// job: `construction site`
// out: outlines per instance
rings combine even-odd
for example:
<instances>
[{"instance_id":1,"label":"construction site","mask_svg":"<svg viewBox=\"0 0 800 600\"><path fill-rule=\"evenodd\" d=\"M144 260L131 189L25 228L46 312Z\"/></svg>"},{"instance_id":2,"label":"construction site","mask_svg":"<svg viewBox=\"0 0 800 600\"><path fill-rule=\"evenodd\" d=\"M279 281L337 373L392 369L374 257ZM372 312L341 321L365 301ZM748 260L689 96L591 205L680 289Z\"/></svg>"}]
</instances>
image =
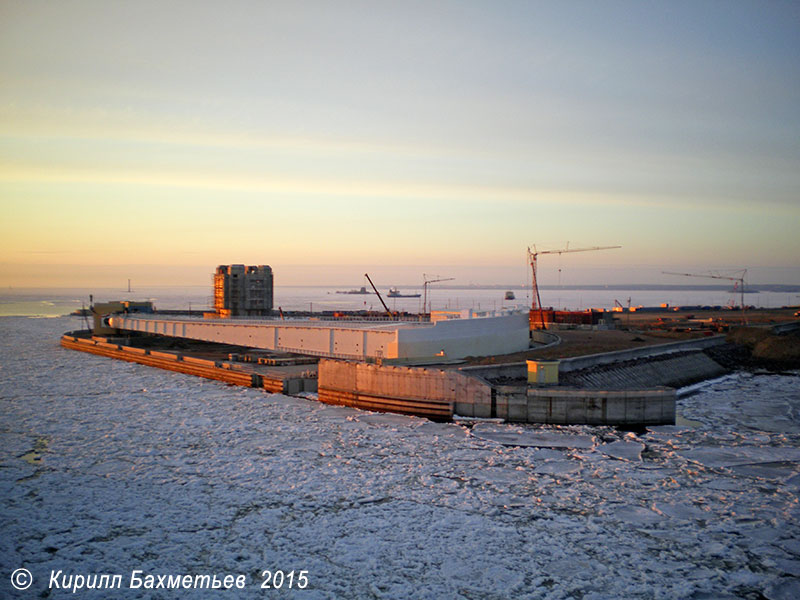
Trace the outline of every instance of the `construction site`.
<instances>
[{"instance_id":1,"label":"construction site","mask_svg":"<svg viewBox=\"0 0 800 600\"><path fill-rule=\"evenodd\" d=\"M390 310L371 278L364 274L385 310L382 317L347 314L320 316L273 312L272 271L268 266L221 265L214 273L215 310L201 318L178 314L160 314L147 302L111 302L92 305L93 326L62 336L63 347L284 394L312 396L323 402L373 410L411 414L439 420L488 418L515 422L636 426L675 423L676 388L719 375L747 360L789 365L800 359L797 319L791 309L745 310L743 292L741 311L704 311L700 317L690 311L626 309L617 300L620 310L559 311L542 306L537 267L538 256L615 249L618 245L538 251L534 245L527 254L531 272L531 306L528 310L434 310L413 315ZM735 340L725 335L733 326L747 326L760 333ZM425 278L424 292L428 295L428 285L447 278ZM736 281L744 290L744 273Z\"/></svg>"}]
</instances>

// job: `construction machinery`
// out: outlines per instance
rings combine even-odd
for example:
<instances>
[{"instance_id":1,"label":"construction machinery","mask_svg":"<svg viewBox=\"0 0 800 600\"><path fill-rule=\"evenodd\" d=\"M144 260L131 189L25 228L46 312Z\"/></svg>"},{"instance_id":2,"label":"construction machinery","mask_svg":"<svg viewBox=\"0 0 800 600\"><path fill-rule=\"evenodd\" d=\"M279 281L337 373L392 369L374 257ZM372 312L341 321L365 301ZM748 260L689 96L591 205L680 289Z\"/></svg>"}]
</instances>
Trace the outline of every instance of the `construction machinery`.
<instances>
[{"instance_id":1,"label":"construction machinery","mask_svg":"<svg viewBox=\"0 0 800 600\"><path fill-rule=\"evenodd\" d=\"M614 246L599 246L580 248L569 248L569 243L567 243L564 249L554 250L537 250L536 246L528 247L528 259L532 272L532 304L530 316L531 322L531 328L538 321L542 329L546 329L545 320L541 303L537 275L537 259L539 255L546 254L557 254L559 255L567 253L581 252L622 248L618 245Z\"/></svg>"},{"instance_id":2,"label":"construction machinery","mask_svg":"<svg viewBox=\"0 0 800 600\"><path fill-rule=\"evenodd\" d=\"M423 288L423 313L428 314L430 313L429 307L427 305L427 299L428 285L434 283L454 280L456 278L442 278L436 274L435 279L429 279L429 276L423 273L423 281L424 279Z\"/></svg>"},{"instance_id":3,"label":"construction machinery","mask_svg":"<svg viewBox=\"0 0 800 600\"><path fill-rule=\"evenodd\" d=\"M386 312L390 320L394 320L394 314L390 310L384 301L380 293L377 288L372 281L368 274L365 273L365 277L372 287L378 297Z\"/></svg>"},{"instance_id":4,"label":"construction machinery","mask_svg":"<svg viewBox=\"0 0 800 600\"><path fill-rule=\"evenodd\" d=\"M627 301L627 315L626 326L629 327L630 323L631 301L630 295ZM626 308L616 299L614 299L615 306L619 308L620 312L625 312Z\"/></svg>"},{"instance_id":5,"label":"construction machinery","mask_svg":"<svg viewBox=\"0 0 800 600\"><path fill-rule=\"evenodd\" d=\"M742 322L747 325L746 308L744 300L745 288L744 280L747 273L747 269L742 269L734 272L740 276L728 276L715 273L702 274L675 272L662 271L663 274L692 277L729 280L734 282L734 293L738 290L740 294L741 300Z\"/></svg>"}]
</instances>

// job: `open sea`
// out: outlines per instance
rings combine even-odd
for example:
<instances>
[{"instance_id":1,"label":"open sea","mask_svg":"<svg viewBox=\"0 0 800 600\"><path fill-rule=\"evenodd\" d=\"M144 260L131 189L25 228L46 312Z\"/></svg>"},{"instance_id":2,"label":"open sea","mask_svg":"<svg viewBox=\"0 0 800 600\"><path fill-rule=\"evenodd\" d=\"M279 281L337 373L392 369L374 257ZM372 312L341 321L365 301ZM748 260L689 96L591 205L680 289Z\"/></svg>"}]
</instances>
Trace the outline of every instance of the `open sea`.
<instances>
[{"instance_id":1,"label":"open sea","mask_svg":"<svg viewBox=\"0 0 800 600\"><path fill-rule=\"evenodd\" d=\"M210 308L213 302L209 285L179 287L145 287L135 289L130 293L123 289L13 288L0 291L0 316L39 316L50 317L68 314L89 304L89 297L92 293L95 302L119 300L152 300L157 309L177 309L202 311ZM718 306L739 305L740 296L729 291L689 290L659 290L541 289L542 306L552 306L558 309L581 310L592 308L612 309L616 301L627 307L629 297L632 306ZM336 293L353 289L353 285L336 287L300 286L276 287L274 291L274 306L287 310L301 310L314 312L344 310L383 310L380 301L374 293L365 295ZM505 300L505 289L472 287L458 288L442 288L431 286L428 292L428 301L433 310L458 310L470 308L477 310L494 310L506 307L527 307L531 305L530 290L514 289L515 300ZM800 294L779 292L757 292L745 294L745 303L766 309L800 304ZM422 298L388 298L385 294L386 290L381 290L384 300L392 311L422 312ZM422 293L422 289L400 288L401 293Z\"/></svg>"}]
</instances>

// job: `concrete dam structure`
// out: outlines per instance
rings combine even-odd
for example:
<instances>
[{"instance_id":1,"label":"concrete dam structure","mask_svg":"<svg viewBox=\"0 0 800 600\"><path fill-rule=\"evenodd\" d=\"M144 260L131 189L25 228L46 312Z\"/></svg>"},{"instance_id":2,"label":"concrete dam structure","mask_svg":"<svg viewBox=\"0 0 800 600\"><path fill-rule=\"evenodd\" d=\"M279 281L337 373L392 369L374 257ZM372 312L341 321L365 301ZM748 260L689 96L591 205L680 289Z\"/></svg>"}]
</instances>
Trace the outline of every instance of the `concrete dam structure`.
<instances>
[{"instance_id":1,"label":"concrete dam structure","mask_svg":"<svg viewBox=\"0 0 800 600\"><path fill-rule=\"evenodd\" d=\"M640 426L675 423L676 416L676 387L723 374L727 370L703 352L726 341L721 336L553 360L495 363L506 355L526 352L526 357L546 356L538 352L562 343L559 335L533 327L532 311L432 311L429 320L397 320L384 304L390 319L368 320L305 318L269 318L273 303L273 276L269 265L219 265L214 275L215 311L201 318L156 314L151 302L122 300L91 305L94 328L62 335L63 347L283 394L316 394L319 401L364 409L415 415L446 421L458 417L528 423ZM466 366L458 364L471 357L487 358L482 365Z\"/></svg>"},{"instance_id":2,"label":"concrete dam structure","mask_svg":"<svg viewBox=\"0 0 800 600\"><path fill-rule=\"evenodd\" d=\"M116 312L96 314L96 332L79 332L61 337L63 347L280 393L316 392L320 401L366 409L417 415L445 421L457 417L502 419L509 422L638 426L675 423L675 386L684 384L686 378L697 379L718 375L724 370L699 351L724 341L719 337L561 360L465 367L446 366L448 362L471 356L505 354L529 349L528 315L513 312L493 313L456 312L434 314L431 322L392 321L208 319L161 317L142 307L111 304L99 309ZM232 348L214 359L181 352L131 346L137 340L156 340L162 338L192 340ZM322 358L318 366L267 367L297 361L299 355ZM541 332L533 338L544 346L558 343L558 336ZM542 381L531 380L531 363L550 371ZM96 335L97 328L108 330L108 338Z\"/></svg>"}]
</instances>

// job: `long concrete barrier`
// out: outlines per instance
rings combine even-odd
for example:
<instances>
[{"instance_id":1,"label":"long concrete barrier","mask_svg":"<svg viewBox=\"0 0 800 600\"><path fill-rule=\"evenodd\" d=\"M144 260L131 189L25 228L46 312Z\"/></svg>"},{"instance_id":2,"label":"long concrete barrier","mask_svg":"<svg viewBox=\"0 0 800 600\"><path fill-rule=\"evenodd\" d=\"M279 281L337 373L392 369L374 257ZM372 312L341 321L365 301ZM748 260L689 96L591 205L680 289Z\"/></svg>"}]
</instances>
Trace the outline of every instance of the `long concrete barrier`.
<instances>
[{"instance_id":1,"label":"long concrete barrier","mask_svg":"<svg viewBox=\"0 0 800 600\"><path fill-rule=\"evenodd\" d=\"M61 345L66 348L163 369L220 381L227 383L249 387L262 387L266 390L275 393L283 393L286 386L286 380L281 378L275 378L255 373L226 369L218 366L213 362L205 359L185 360L192 357L184 357L180 361L180 355L161 351L151 351L147 354L142 354L138 348L95 341L91 339L74 336L64 335L61 339Z\"/></svg>"}]
</instances>

